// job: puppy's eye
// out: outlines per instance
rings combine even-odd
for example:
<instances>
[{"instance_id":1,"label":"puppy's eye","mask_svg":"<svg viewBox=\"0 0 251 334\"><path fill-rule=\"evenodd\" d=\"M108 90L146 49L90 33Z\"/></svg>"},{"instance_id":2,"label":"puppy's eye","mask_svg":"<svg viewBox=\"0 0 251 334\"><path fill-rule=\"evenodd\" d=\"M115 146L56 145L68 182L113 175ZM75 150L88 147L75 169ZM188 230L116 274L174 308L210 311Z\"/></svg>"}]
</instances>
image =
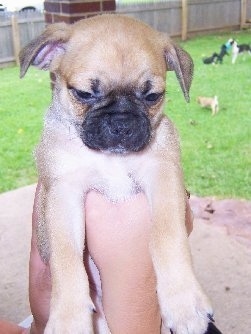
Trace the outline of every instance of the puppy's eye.
<instances>
[{"instance_id":1,"label":"puppy's eye","mask_svg":"<svg viewBox=\"0 0 251 334\"><path fill-rule=\"evenodd\" d=\"M79 90L76 90L75 88L75 95L81 99L86 100L88 100L92 98L93 96L91 93Z\"/></svg>"},{"instance_id":2,"label":"puppy's eye","mask_svg":"<svg viewBox=\"0 0 251 334\"><path fill-rule=\"evenodd\" d=\"M87 102L90 101L96 97L92 94L92 93L84 91L82 91L72 87L69 87L70 92L71 91L75 98L76 98L81 101Z\"/></svg>"},{"instance_id":3,"label":"puppy's eye","mask_svg":"<svg viewBox=\"0 0 251 334\"><path fill-rule=\"evenodd\" d=\"M145 100L149 102L157 102L159 98L164 94L162 93L151 93L145 96Z\"/></svg>"}]
</instances>

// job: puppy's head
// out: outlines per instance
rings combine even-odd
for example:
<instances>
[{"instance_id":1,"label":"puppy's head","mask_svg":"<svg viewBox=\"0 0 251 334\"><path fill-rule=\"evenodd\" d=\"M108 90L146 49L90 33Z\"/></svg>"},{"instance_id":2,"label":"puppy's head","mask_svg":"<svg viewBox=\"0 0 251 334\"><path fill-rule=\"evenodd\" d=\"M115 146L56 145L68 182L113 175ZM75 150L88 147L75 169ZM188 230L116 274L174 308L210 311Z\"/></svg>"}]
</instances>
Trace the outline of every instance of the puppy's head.
<instances>
[{"instance_id":1,"label":"puppy's head","mask_svg":"<svg viewBox=\"0 0 251 334\"><path fill-rule=\"evenodd\" d=\"M44 33L24 48L20 53L21 77L23 77L30 65L55 72L56 80L54 94L54 112L63 114L60 119L74 122L85 145L92 149L120 153L124 153L142 150L150 141L154 137L156 129L161 119L166 85L166 71L170 70L175 72L186 100L189 101L189 91L192 79L193 69L193 63L190 57L183 49L176 45L164 34L156 31L143 23L128 17L116 15L103 15L79 21L72 25L61 23L48 26Z\"/></svg>"}]
</instances>

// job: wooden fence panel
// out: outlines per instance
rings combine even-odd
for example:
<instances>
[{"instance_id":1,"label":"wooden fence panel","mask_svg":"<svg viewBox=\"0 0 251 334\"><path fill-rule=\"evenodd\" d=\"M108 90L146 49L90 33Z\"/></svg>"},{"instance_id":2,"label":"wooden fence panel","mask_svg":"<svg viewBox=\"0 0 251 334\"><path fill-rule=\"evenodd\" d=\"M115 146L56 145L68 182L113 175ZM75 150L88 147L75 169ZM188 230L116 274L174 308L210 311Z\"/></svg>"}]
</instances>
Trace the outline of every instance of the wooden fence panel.
<instances>
[{"instance_id":1,"label":"wooden fence panel","mask_svg":"<svg viewBox=\"0 0 251 334\"><path fill-rule=\"evenodd\" d=\"M136 1L135 3L123 3L117 2L116 12L134 17L143 21L154 27L156 29L162 31L168 32L168 34L173 36L181 34L181 24L182 26L181 17L181 0L173 0L163 1L159 1L149 2Z\"/></svg>"},{"instance_id":2,"label":"wooden fence panel","mask_svg":"<svg viewBox=\"0 0 251 334\"><path fill-rule=\"evenodd\" d=\"M17 56L21 48L38 35L44 30L45 26L44 15L41 13L32 13L19 14L15 14L15 16L5 15L0 15L0 68L10 64L17 62Z\"/></svg>"},{"instance_id":3,"label":"wooden fence panel","mask_svg":"<svg viewBox=\"0 0 251 334\"><path fill-rule=\"evenodd\" d=\"M45 27L45 24L44 19L35 21L28 21L30 22L24 21L20 21L19 25L20 33L20 40L21 46L23 46L36 37L41 34Z\"/></svg>"},{"instance_id":4,"label":"wooden fence panel","mask_svg":"<svg viewBox=\"0 0 251 334\"><path fill-rule=\"evenodd\" d=\"M234 27L238 27L240 25L241 7L241 1L237 0L190 0L189 3L188 28L188 32L195 32L211 30L226 29Z\"/></svg>"},{"instance_id":5,"label":"wooden fence panel","mask_svg":"<svg viewBox=\"0 0 251 334\"><path fill-rule=\"evenodd\" d=\"M13 52L12 33L11 24L7 23L0 23L0 61L4 60L5 61L9 61L7 60L13 59L14 52Z\"/></svg>"},{"instance_id":6,"label":"wooden fence panel","mask_svg":"<svg viewBox=\"0 0 251 334\"><path fill-rule=\"evenodd\" d=\"M251 0L247 0L246 16L246 21L250 23L251 23Z\"/></svg>"},{"instance_id":7,"label":"wooden fence panel","mask_svg":"<svg viewBox=\"0 0 251 334\"><path fill-rule=\"evenodd\" d=\"M186 25L184 22L184 13L186 13L185 18L187 21L187 33L194 33L206 31L223 30L223 29L227 30L240 28L241 24L241 4L242 0L189 0L185 1L179 0L153 0L150 2L147 0L138 0L133 4L124 0L117 0L117 12L135 17L144 21L159 30L167 33L172 36L186 36ZM187 6L187 11L182 10L182 6ZM247 0L248 4L251 0ZM247 5L247 12L249 10Z\"/></svg>"}]
</instances>

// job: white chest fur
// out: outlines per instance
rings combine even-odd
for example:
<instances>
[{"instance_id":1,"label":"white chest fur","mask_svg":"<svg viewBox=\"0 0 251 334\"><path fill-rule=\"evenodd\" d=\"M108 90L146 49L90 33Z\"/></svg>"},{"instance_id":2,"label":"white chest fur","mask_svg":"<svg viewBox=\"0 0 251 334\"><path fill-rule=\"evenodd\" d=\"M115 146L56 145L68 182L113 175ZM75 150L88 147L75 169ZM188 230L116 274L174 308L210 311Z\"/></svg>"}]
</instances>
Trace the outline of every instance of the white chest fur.
<instances>
[{"instance_id":1,"label":"white chest fur","mask_svg":"<svg viewBox=\"0 0 251 334\"><path fill-rule=\"evenodd\" d=\"M139 167L137 159L132 159L124 156L120 157L112 156L104 154L100 154L99 159L95 159L96 163L90 179L90 187L99 191L106 195L110 200L115 201L122 200L127 198L133 194L139 191L141 187L140 182L137 178L137 171Z\"/></svg>"}]
</instances>

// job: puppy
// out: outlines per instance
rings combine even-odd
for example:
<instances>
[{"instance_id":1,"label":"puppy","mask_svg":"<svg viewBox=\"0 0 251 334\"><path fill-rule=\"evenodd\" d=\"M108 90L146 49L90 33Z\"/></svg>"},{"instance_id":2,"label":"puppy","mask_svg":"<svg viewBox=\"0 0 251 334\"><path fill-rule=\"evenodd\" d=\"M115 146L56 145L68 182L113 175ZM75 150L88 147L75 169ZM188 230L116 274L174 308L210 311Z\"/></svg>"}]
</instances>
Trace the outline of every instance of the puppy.
<instances>
[{"instance_id":1,"label":"puppy","mask_svg":"<svg viewBox=\"0 0 251 334\"><path fill-rule=\"evenodd\" d=\"M200 107L206 108L210 108L212 112L212 116L214 116L219 110L219 105L218 98L217 96L211 97L203 97L199 96L198 98L197 96L197 102L202 106Z\"/></svg>"},{"instance_id":2,"label":"puppy","mask_svg":"<svg viewBox=\"0 0 251 334\"><path fill-rule=\"evenodd\" d=\"M193 63L188 53L174 43L163 33L158 32L143 23L128 17L116 15L102 15L79 21L72 25L61 23L49 25L43 34L26 46L20 53L21 78L31 65L54 72L56 79L52 102L47 113L41 140L36 150L36 160L41 186L38 196L39 220L37 235L39 251L43 260L50 263L52 279L52 290L49 319L45 330L45 334L86 334L94 333L92 315L95 308L89 294L88 278L83 266L83 253L85 236L83 202L88 192L94 189L114 202L123 201L138 192L143 192L148 199L152 217L152 233L149 245L157 281L157 291L162 320L162 331L169 328L177 334L202 334L212 327L212 309L193 272L185 224L185 207L186 197L182 174L178 136L172 123L163 113L166 84L166 70L175 72L187 102L193 73ZM102 334L109 333L108 325L95 331Z\"/></svg>"},{"instance_id":3,"label":"puppy","mask_svg":"<svg viewBox=\"0 0 251 334\"><path fill-rule=\"evenodd\" d=\"M234 40L233 39L232 46L232 64L235 64L237 57L241 54L249 53L250 56L251 54L251 46L247 44L239 44Z\"/></svg>"},{"instance_id":4,"label":"puppy","mask_svg":"<svg viewBox=\"0 0 251 334\"><path fill-rule=\"evenodd\" d=\"M203 63L206 64L215 64L219 61L218 60L219 55L215 52L216 53L213 53L211 57L206 57L202 59Z\"/></svg>"},{"instance_id":5,"label":"puppy","mask_svg":"<svg viewBox=\"0 0 251 334\"><path fill-rule=\"evenodd\" d=\"M197 102L202 106L200 107L206 108L210 108L212 112L212 115L215 115L219 110L219 105L218 98L217 96L211 97L204 97L201 96L197 97Z\"/></svg>"},{"instance_id":6,"label":"puppy","mask_svg":"<svg viewBox=\"0 0 251 334\"><path fill-rule=\"evenodd\" d=\"M227 51L227 48L225 44L224 43L221 47L220 53L218 54L217 63L223 64L221 63L223 63L223 59L225 55L229 55Z\"/></svg>"},{"instance_id":7,"label":"puppy","mask_svg":"<svg viewBox=\"0 0 251 334\"><path fill-rule=\"evenodd\" d=\"M203 63L206 64L215 64L219 63L221 64L223 63L223 59L225 55L229 55L228 51L231 47L233 40L231 37L225 44L224 43L221 47L219 54L215 52L213 53L211 57L205 58L203 59Z\"/></svg>"}]
</instances>

